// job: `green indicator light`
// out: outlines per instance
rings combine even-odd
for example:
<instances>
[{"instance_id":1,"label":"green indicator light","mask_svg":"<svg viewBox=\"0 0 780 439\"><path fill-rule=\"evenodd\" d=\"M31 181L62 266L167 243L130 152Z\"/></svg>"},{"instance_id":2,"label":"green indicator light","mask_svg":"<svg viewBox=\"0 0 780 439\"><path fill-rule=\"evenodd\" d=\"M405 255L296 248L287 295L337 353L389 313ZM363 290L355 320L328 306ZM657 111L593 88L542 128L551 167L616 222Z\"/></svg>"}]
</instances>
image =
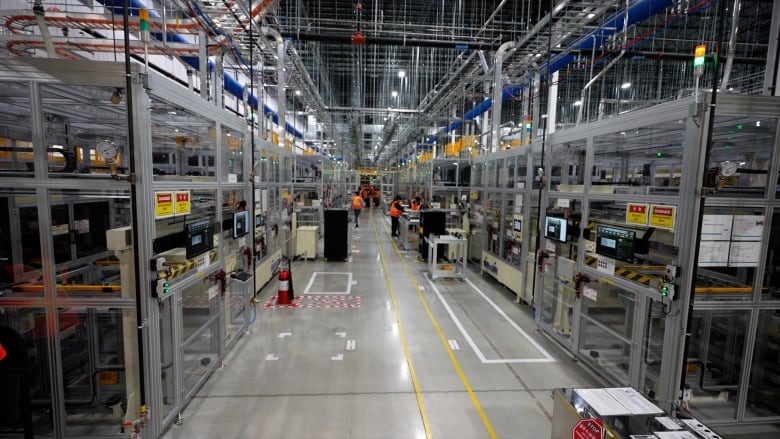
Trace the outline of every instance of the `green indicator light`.
<instances>
[{"instance_id":1,"label":"green indicator light","mask_svg":"<svg viewBox=\"0 0 780 439\"><path fill-rule=\"evenodd\" d=\"M668 294L668 288L667 286L663 286L661 289L661 296L666 297Z\"/></svg>"},{"instance_id":2,"label":"green indicator light","mask_svg":"<svg viewBox=\"0 0 780 439\"><path fill-rule=\"evenodd\" d=\"M659 158L663 156L663 153L661 152L657 152L656 154L656 158L657 157Z\"/></svg>"},{"instance_id":3,"label":"green indicator light","mask_svg":"<svg viewBox=\"0 0 780 439\"><path fill-rule=\"evenodd\" d=\"M736 126L737 130L741 130L743 129L743 125L741 124L739 124Z\"/></svg>"},{"instance_id":4,"label":"green indicator light","mask_svg":"<svg viewBox=\"0 0 780 439\"><path fill-rule=\"evenodd\" d=\"M703 67L704 65L705 58L703 57L697 57L695 58L694 59L694 67Z\"/></svg>"}]
</instances>

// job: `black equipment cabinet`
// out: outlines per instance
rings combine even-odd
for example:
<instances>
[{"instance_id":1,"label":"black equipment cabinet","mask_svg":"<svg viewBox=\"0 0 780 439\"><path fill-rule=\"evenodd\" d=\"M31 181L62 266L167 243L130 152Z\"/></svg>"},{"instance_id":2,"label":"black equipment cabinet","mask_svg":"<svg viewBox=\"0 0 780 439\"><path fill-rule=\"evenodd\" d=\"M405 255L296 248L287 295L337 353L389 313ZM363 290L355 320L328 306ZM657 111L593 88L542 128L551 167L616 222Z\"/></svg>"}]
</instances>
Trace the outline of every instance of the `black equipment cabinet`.
<instances>
[{"instance_id":1,"label":"black equipment cabinet","mask_svg":"<svg viewBox=\"0 0 780 439\"><path fill-rule=\"evenodd\" d=\"M346 260L349 256L349 209L324 209L324 258L329 261L338 260Z\"/></svg>"},{"instance_id":2,"label":"black equipment cabinet","mask_svg":"<svg viewBox=\"0 0 780 439\"><path fill-rule=\"evenodd\" d=\"M446 235L446 212L439 210L424 210L420 212L420 228L419 250L421 258L427 262L428 254L428 245L424 238L428 238L430 234L437 235ZM437 254L444 255L443 249L437 249Z\"/></svg>"}]
</instances>

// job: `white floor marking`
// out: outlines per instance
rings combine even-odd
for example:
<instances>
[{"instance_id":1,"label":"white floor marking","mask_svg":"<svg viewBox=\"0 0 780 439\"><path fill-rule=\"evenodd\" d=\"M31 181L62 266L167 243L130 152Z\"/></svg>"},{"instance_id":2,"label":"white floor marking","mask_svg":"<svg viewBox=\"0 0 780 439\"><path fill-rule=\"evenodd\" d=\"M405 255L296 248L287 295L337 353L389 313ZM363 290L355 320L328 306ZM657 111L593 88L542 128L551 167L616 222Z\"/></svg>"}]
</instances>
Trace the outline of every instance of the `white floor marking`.
<instances>
[{"instance_id":1,"label":"white floor marking","mask_svg":"<svg viewBox=\"0 0 780 439\"><path fill-rule=\"evenodd\" d=\"M350 272L314 272L311 276L309 281L303 293L305 295L309 294L316 295L350 295L352 286L357 284L357 281L353 281L353 274ZM347 287L346 291L334 291L330 292L320 291L311 291L315 279L319 275L345 275L348 277L347 282Z\"/></svg>"},{"instance_id":2,"label":"white floor marking","mask_svg":"<svg viewBox=\"0 0 780 439\"><path fill-rule=\"evenodd\" d=\"M429 284L462 334L477 356L483 364L520 363L539 363L556 362L553 358L536 343L520 328L502 311L480 291L467 279L465 280L482 295L484 299L493 305L506 320L546 357L545 358L531 359L487 359L467 332L449 305L433 282L426 276L426 280Z\"/></svg>"},{"instance_id":3,"label":"white floor marking","mask_svg":"<svg viewBox=\"0 0 780 439\"><path fill-rule=\"evenodd\" d=\"M334 361L342 361L343 359L343 354L339 354L331 358L331 360Z\"/></svg>"},{"instance_id":4,"label":"white floor marking","mask_svg":"<svg viewBox=\"0 0 780 439\"><path fill-rule=\"evenodd\" d=\"M346 337L346 332L336 332L335 335L339 337L344 338Z\"/></svg>"},{"instance_id":5,"label":"white floor marking","mask_svg":"<svg viewBox=\"0 0 780 439\"><path fill-rule=\"evenodd\" d=\"M452 339L450 340L448 340L448 342L452 350L460 350L460 347L456 340Z\"/></svg>"},{"instance_id":6,"label":"white floor marking","mask_svg":"<svg viewBox=\"0 0 780 439\"><path fill-rule=\"evenodd\" d=\"M346 350L349 351L354 351L356 348L356 340L352 339L346 341Z\"/></svg>"},{"instance_id":7,"label":"white floor marking","mask_svg":"<svg viewBox=\"0 0 780 439\"><path fill-rule=\"evenodd\" d=\"M290 332L283 332L278 335L278 338L282 338L290 336L292 336L292 333Z\"/></svg>"},{"instance_id":8,"label":"white floor marking","mask_svg":"<svg viewBox=\"0 0 780 439\"><path fill-rule=\"evenodd\" d=\"M267 361L274 361L279 360L279 356L274 354L268 354L265 359Z\"/></svg>"}]
</instances>

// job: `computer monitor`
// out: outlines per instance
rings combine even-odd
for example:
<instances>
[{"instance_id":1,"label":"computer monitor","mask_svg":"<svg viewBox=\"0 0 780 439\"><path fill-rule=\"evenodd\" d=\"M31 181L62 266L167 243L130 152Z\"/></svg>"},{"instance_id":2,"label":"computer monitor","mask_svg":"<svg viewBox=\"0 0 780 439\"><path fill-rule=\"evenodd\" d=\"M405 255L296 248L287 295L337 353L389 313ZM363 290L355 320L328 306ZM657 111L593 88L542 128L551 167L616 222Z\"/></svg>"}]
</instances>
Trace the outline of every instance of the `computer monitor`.
<instances>
[{"instance_id":1,"label":"computer monitor","mask_svg":"<svg viewBox=\"0 0 780 439\"><path fill-rule=\"evenodd\" d=\"M598 225L597 229L596 252L601 255L610 257L619 260L631 263L634 258L635 236L635 232L608 226Z\"/></svg>"},{"instance_id":2,"label":"computer monitor","mask_svg":"<svg viewBox=\"0 0 780 439\"><path fill-rule=\"evenodd\" d=\"M234 213L233 220L233 239L238 238L245 235L249 232L249 215L248 211L240 211Z\"/></svg>"},{"instance_id":3,"label":"computer monitor","mask_svg":"<svg viewBox=\"0 0 780 439\"><path fill-rule=\"evenodd\" d=\"M522 220L518 219L513 219L513 231L516 232L522 232Z\"/></svg>"},{"instance_id":4,"label":"computer monitor","mask_svg":"<svg viewBox=\"0 0 780 439\"><path fill-rule=\"evenodd\" d=\"M186 225L186 258L189 259L193 258L212 249L213 247L213 225L211 219L206 219L188 224Z\"/></svg>"},{"instance_id":5,"label":"computer monitor","mask_svg":"<svg viewBox=\"0 0 780 439\"><path fill-rule=\"evenodd\" d=\"M561 242L566 242L567 236L567 220L562 218L551 217L547 216L545 220L545 237L551 239Z\"/></svg>"}]
</instances>

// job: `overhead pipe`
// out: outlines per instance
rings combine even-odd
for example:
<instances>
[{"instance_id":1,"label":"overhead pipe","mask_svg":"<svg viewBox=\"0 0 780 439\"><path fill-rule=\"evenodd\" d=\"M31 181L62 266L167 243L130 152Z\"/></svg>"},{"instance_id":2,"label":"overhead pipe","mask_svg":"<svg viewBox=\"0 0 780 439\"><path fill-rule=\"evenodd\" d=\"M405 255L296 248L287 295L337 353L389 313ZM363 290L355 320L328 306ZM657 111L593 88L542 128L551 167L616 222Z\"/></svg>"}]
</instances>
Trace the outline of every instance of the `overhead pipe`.
<instances>
[{"instance_id":1,"label":"overhead pipe","mask_svg":"<svg viewBox=\"0 0 780 439\"><path fill-rule=\"evenodd\" d=\"M357 42L353 39L354 35L346 35L323 34L308 32L283 32L282 37L299 41L308 41L326 43L370 45L419 47L446 48L461 50L497 50L500 45L495 43L476 41L478 42L421 39L412 38L368 36L360 34L364 37Z\"/></svg>"},{"instance_id":2,"label":"overhead pipe","mask_svg":"<svg viewBox=\"0 0 780 439\"><path fill-rule=\"evenodd\" d=\"M296 137L302 139L304 138L304 134L288 123L284 122L284 115L279 123L280 118L278 114L265 104L261 104L258 98L250 91L247 99L250 105L256 110L262 109L264 114L270 115L273 122L285 127L286 131ZM225 71L223 74L224 88L235 97L243 100L246 87L238 82L238 80ZM175 42L187 44L192 44L189 40L178 34L164 34L153 32L151 35L156 39L162 41ZM122 4L124 0L98 0L107 8L118 14L122 14ZM149 9L141 0L127 0L130 8L131 8L130 15L137 16L140 9ZM197 57L185 56L181 56L180 59L197 71L200 67L200 59ZM153 10L149 10L150 17L156 18L160 18L158 14ZM209 70L213 70L214 66L214 62L208 61Z\"/></svg>"},{"instance_id":3,"label":"overhead pipe","mask_svg":"<svg viewBox=\"0 0 780 439\"><path fill-rule=\"evenodd\" d=\"M736 41L738 30L738 23L741 6L741 0L735 0L733 7L731 25L731 30L729 38L729 48L720 87L722 89L728 89L728 85L736 51Z\"/></svg>"},{"instance_id":4,"label":"overhead pipe","mask_svg":"<svg viewBox=\"0 0 780 439\"><path fill-rule=\"evenodd\" d=\"M503 75L502 68L505 54L510 51L519 48L518 42L511 41L502 44L496 53L495 57L494 66L493 95L493 110L492 121L491 152L499 151L500 147L500 141L499 136L500 130L502 103L503 81Z\"/></svg>"},{"instance_id":5,"label":"overhead pipe","mask_svg":"<svg viewBox=\"0 0 780 439\"><path fill-rule=\"evenodd\" d=\"M600 24L598 28L585 34L566 47L567 51L581 51L590 50L594 47L600 47L611 36L618 32L622 31L625 25L629 26L642 21L664 10L673 4L673 0L638 0L625 9L618 11ZM569 53L563 53L551 57L539 65L540 71L548 70L548 63L550 73L557 72L575 60L575 56ZM493 103L493 98L489 98L465 114L463 120L469 120L479 116L490 109ZM503 90L502 99L507 100L513 98L518 92L522 90L522 86L510 86ZM431 144L437 140L438 134L426 138L426 144ZM447 133L451 129L456 129L453 124L445 128L439 133Z\"/></svg>"},{"instance_id":6,"label":"overhead pipe","mask_svg":"<svg viewBox=\"0 0 780 439\"><path fill-rule=\"evenodd\" d=\"M285 119L286 95L285 94L284 59L285 51L284 40L279 32L267 26L262 26L261 31L265 36L269 36L274 38L276 42L277 56L277 113L278 127L286 126ZM279 146L283 148L285 145L283 132L279 134ZM299 137L303 138L303 134Z\"/></svg>"},{"instance_id":7,"label":"overhead pipe","mask_svg":"<svg viewBox=\"0 0 780 439\"><path fill-rule=\"evenodd\" d=\"M54 45L45 20L45 12L42 4L42 0L35 0L33 11L45 45L47 56L50 58L56 58L57 56Z\"/></svg>"}]
</instances>

